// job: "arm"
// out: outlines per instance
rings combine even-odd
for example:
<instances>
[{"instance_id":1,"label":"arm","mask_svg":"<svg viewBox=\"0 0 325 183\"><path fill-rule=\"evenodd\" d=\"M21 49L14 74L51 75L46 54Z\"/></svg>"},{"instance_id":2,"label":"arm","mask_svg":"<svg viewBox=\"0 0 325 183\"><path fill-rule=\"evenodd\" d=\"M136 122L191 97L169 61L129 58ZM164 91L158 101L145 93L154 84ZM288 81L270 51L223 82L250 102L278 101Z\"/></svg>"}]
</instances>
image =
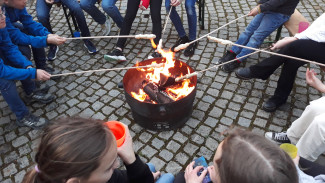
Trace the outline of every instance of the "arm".
<instances>
[{"instance_id":1,"label":"arm","mask_svg":"<svg viewBox=\"0 0 325 183\"><path fill-rule=\"evenodd\" d=\"M12 65L18 68L22 68L24 69L28 67L28 66L32 66L32 63L28 60L22 54L19 50L18 47L11 42L10 38L6 29L1 29L0 32L0 36L1 34L2 41L0 45L0 49L5 57L9 60Z\"/></svg>"},{"instance_id":2,"label":"arm","mask_svg":"<svg viewBox=\"0 0 325 183\"><path fill-rule=\"evenodd\" d=\"M1 59L0 60L0 78L6 79L9 80L22 80L30 78L31 79L35 79L36 77L36 70L35 68L23 69L19 69L5 65Z\"/></svg>"},{"instance_id":3,"label":"arm","mask_svg":"<svg viewBox=\"0 0 325 183\"><path fill-rule=\"evenodd\" d=\"M39 36L34 36L28 35L22 32L21 31L21 30L17 28L12 24L11 19L14 19L16 15L14 9L12 8L6 8L6 26L9 33L11 39L14 44L19 45L30 45L36 48L40 48L48 46L47 45L47 35ZM37 28L36 27L35 31L36 33ZM34 34L34 31L32 31L33 32Z\"/></svg>"},{"instance_id":4,"label":"arm","mask_svg":"<svg viewBox=\"0 0 325 183\"><path fill-rule=\"evenodd\" d=\"M263 3L263 1L259 1L262 2L260 6L260 8L261 12L270 11L272 11L276 9L280 6L286 2L286 0L271 0L267 1Z\"/></svg>"}]
</instances>

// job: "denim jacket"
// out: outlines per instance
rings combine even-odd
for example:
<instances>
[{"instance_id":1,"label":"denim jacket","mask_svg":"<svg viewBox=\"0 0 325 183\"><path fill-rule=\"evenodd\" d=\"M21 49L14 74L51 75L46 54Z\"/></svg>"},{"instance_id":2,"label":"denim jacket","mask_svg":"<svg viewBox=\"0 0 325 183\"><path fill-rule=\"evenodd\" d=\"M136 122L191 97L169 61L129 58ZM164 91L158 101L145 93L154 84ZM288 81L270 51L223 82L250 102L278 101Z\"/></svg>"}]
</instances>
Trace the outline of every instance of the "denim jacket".
<instances>
[{"instance_id":1,"label":"denim jacket","mask_svg":"<svg viewBox=\"0 0 325 183\"><path fill-rule=\"evenodd\" d=\"M28 14L26 8L20 10L6 6L5 5L6 15L6 26L9 33L11 39L14 44L19 45L31 45L32 47L39 48L46 47L47 45L47 35L51 33L41 24L33 20L32 16ZM13 24L19 21L21 23L30 35L28 35L24 33L18 28L16 28Z\"/></svg>"}]
</instances>

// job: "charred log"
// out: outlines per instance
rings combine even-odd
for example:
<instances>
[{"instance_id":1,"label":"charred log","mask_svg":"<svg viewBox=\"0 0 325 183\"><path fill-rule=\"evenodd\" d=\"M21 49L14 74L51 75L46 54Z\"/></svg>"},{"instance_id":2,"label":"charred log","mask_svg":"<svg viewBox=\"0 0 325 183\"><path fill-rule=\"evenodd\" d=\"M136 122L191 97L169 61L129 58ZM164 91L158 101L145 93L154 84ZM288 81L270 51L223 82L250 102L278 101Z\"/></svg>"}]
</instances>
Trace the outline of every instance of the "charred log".
<instances>
[{"instance_id":1,"label":"charred log","mask_svg":"<svg viewBox=\"0 0 325 183\"><path fill-rule=\"evenodd\" d=\"M169 97L167 93L159 89L158 85L154 84L156 83L148 82L150 83L145 84L143 88L144 92L148 95L150 99L160 104L170 103L175 101L173 99Z\"/></svg>"}]
</instances>

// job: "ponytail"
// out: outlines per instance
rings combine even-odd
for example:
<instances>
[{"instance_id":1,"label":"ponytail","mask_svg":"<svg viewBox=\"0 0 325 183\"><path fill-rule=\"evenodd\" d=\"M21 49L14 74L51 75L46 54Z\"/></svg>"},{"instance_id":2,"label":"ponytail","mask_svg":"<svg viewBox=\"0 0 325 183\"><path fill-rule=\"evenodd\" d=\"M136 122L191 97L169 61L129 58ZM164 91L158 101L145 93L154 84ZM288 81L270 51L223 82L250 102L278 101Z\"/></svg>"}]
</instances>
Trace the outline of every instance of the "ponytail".
<instances>
[{"instance_id":1,"label":"ponytail","mask_svg":"<svg viewBox=\"0 0 325 183\"><path fill-rule=\"evenodd\" d=\"M22 183L36 183L36 179L38 175L38 172L34 169L36 168L32 168L32 169L28 171L25 175L23 180Z\"/></svg>"}]
</instances>

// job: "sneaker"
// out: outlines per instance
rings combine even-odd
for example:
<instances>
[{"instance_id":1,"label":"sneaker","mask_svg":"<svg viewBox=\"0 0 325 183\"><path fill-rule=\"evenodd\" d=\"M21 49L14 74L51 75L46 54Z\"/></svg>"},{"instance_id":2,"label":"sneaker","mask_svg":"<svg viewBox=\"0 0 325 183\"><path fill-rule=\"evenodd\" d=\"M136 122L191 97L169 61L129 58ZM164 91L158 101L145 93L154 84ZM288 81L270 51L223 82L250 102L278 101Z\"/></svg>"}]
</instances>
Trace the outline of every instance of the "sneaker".
<instances>
[{"instance_id":1,"label":"sneaker","mask_svg":"<svg viewBox=\"0 0 325 183\"><path fill-rule=\"evenodd\" d=\"M285 103L286 103L286 99L284 99L281 97L275 96L273 96L270 98L263 104L262 109L267 112L273 112L279 107Z\"/></svg>"},{"instance_id":2,"label":"sneaker","mask_svg":"<svg viewBox=\"0 0 325 183\"><path fill-rule=\"evenodd\" d=\"M49 61L53 61L56 57L57 52L59 51L59 47L55 45L51 45L49 46L48 59Z\"/></svg>"},{"instance_id":3,"label":"sneaker","mask_svg":"<svg viewBox=\"0 0 325 183\"><path fill-rule=\"evenodd\" d=\"M117 49L115 49L110 53L109 53L106 55L104 55L104 59L108 61L126 61L126 58L121 50Z\"/></svg>"},{"instance_id":4,"label":"sneaker","mask_svg":"<svg viewBox=\"0 0 325 183\"><path fill-rule=\"evenodd\" d=\"M155 51L156 52L153 52L149 57L148 55L148 59L159 58L163 57L162 56L161 54Z\"/></svg>"},{"instance_id":5,"label":"sneaker","mask_svg":"<svg viewBox=\"0 0 325 183\"><path fill-rule=\"evenodd\" d=\"M194 54L195 50L197 46L197 42L195 42L191 44L185 49L184 54L184 56L188 57L192 57Z\"/></svg>"},{"instance_id":6,"label":"sneaker","mask_svg":"<svg viewBox=\"0 0 325 183\"><path fill-rule=\"evenodd\" d=\"M224 65L222 65L221 69L225 72L229 73L233 71L239 67L240 66L240 62L236 61L235 61L228 63Z\"/></svg>"},{"instance_id":7,"label":"sneaker","mask_svg":"<svg viewBox=\"0 0 325 183\"><path fill-rule=\"evenodd\" d=\"M249 67L244 67L246 68L241 68L236 70L235 73L237 77L243 80L248 80L254 78L252 75L252 74Z\"/></svg>"},{"instance_id":8,"label":"sneaker","mask_svg":"<svg viewBox=\"0 0 325 183\"><path fill-rule=\"evenodd\" d=\"M27 102L31 103L32 102L39 102L44 104L52 102L55 98L55 96L51 94L44 93L40 91L36 91L35 93L35 91L30 94L31 95L26 95Z\"/></svg>"},{"instance_id":9,"label":"sneaker","mask_svg":"<svg viewBox=\"0 0 325 183\"><path fill-rule=\"evenodd\" d=\"M47 72L52 75L61 74L61 72L57 71L56 72L53 68L46 66L43 68L41 68ZM51 77L52 80L58 80L62 77L60 76L54 76L56 77Z\"/></svg>"},{"instance_id":10,"label":"sneaker","mask_svg":"<svg viewBox=\"0 0 325 183\"><path fill-rule=\"evenodd\" d=\"M233 52L227 50L226 54L219 60L219 63L222 63L235 59L237 55Z\"/></svg>"},{"instance_id":11,"label":"sneaker","mask_svg":"<svg viewBox=\"0 0 325 183\"><path fill-rule=\"evenodd\" d=\"M288 137L286 132L279 132L281 133L273 132L266 132L265 135L266 139L270 140L278 144L279 145L283 143L291 143L290 139Z\"/></svg>"},{"instance_id":12,"label":"sneaker","mask_svg":"<svg viewBox=\"0 0 325 183\"><path fill-rule=\"evenodd\" d=\"M84 41L84 45L87 49L90 54L96 53L97 52L96 48L92 42L90 40L86 39L84 40L82 41Z\"/></svg>"},{"instance_id":13,"label":"sneaker","mask_svg":"<svg viewBox=\"0 0 325 183\"><path fill-rule=\"evenodd\" d=\"M112 19L108 16L104 24L101 25L102 29L102 36L108 36L110 33L111 29L111 25Z\"/></svg>"},{"instance_id":14,"label":"sneaker","mask_svg":"<svg viewBox=\"0 0 325 183\"><path fill-rule=\"evenodd\" d=\"M174 49L181 44L185 44L185 43L189 42L189 40L187 36L184 36L180 38L176 41L175 45L171 48L172 53L173 52L175 52Z\"/></svg>"},{"instance_id":15,"label":"sneaker","mask_svg":"<svg viewBox=\"0 0 325 183\"><path fill-rule=\"evenodd\" d=\"M25 126L35 129L40 129L46 126L49 122L49 121L43 118L37 117L31 114L26 115L24 118L23 118L19 120L16 120L16 124L19 126Z\"/></svg>"}]
</instances>

